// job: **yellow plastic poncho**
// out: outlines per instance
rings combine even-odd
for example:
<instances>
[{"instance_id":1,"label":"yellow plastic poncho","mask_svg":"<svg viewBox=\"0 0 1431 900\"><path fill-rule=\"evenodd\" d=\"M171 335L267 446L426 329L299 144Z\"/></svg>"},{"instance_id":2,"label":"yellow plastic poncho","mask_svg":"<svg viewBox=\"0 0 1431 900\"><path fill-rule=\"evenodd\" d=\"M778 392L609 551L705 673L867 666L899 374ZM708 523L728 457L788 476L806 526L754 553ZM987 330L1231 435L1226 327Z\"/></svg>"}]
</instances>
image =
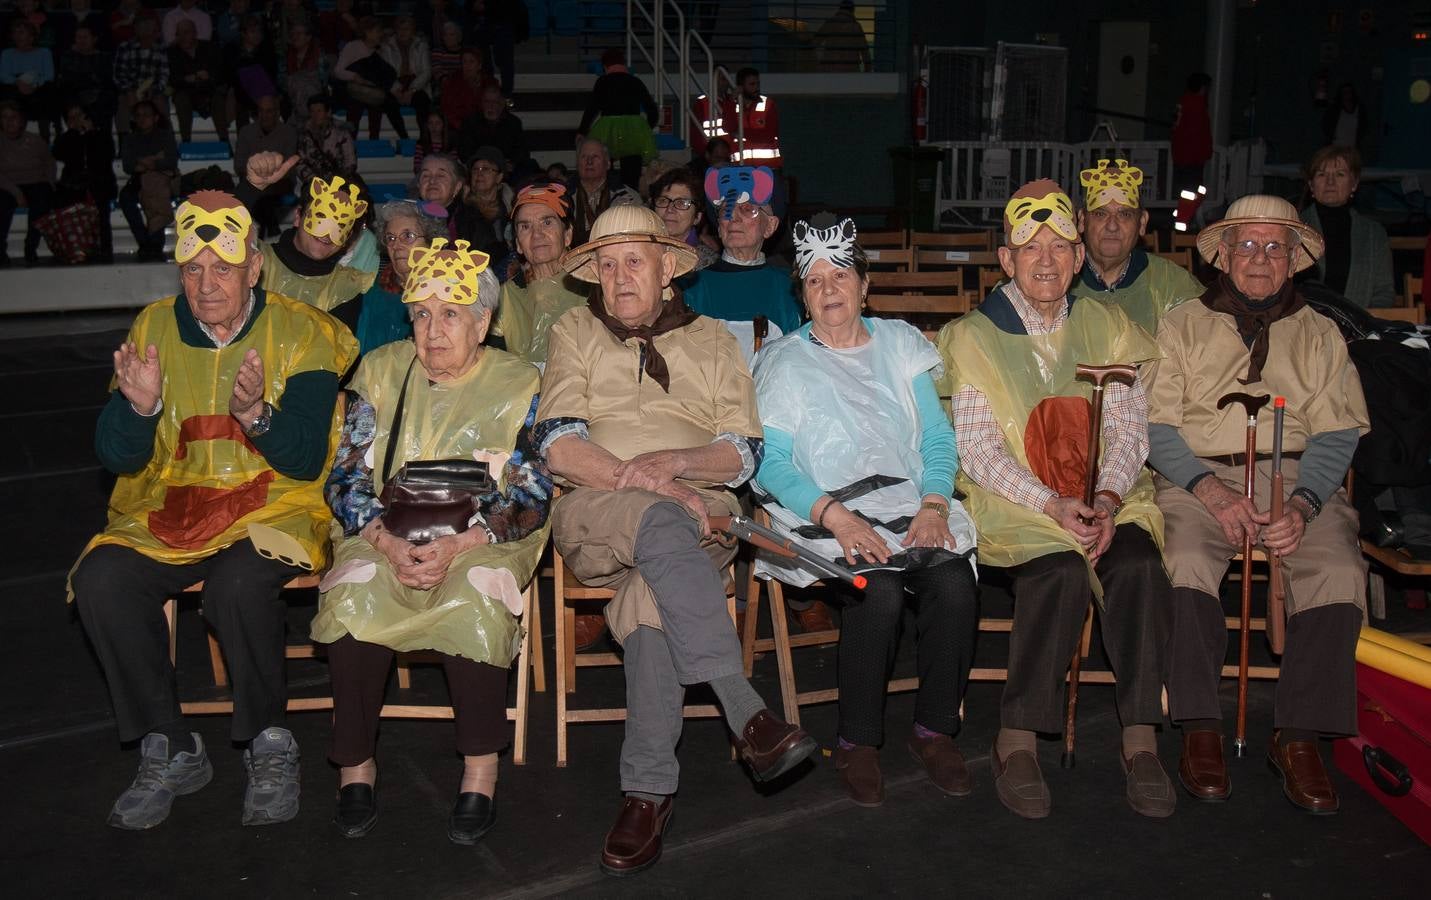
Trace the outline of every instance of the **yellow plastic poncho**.
<instances>
[{"instance_id":1,"label":"yellow plastic poncho","mask_svg":"<svg viewBox=\"0 0 1431 900\"><path fill-rule=\"evenodd\" d=\"M1158 326L1165 314L1183 302L1200 297L1206 288L1185 269L1166 259L1147 253L1147 266L1132 283L1112 291L1095 289L1084 282L1082 277L1076 278L1072 292L1075 296L1094 298L1106 304L1116 305L1124 311L1132 321L1151 335L1156 334Z\"/></svg>"},{"instance_id":2,"label":"yellow plastic poncho","mask_svg":"<svg viewBox=\"0 0 1431 900\"><path fill-rule=\"evenodd\" d=\"M1024 439L1034 409L1049 397L1091 397L1091 384L1075 378L1075 365L1141 364L1159 356L1155 342L1118 308L1084 301L1072 303L1066 323L1056 332L1046 335L1013 334L1001 329L982 311L974 311L942 328L937 343L947 372L937 385L941 397L951 397L968 385L985 395L1004 434L1006 450L1024 466L1030 467ZM979 533L978 549L981 560L993 566L1011 567L1047 554L1071 550L1085 552L1073 537L1047 515L1008 500L974 483L962 468L955 479ZM1115 519L1116 524L1135 523L1149 532L1161 547L1162 518L1154 503L1151 476L1144 468ZM1102 590L1089 572L1096 593Z\"/></svg>"},{"instance_id":3,"label":"yellow plastic poncho","mask_svg":"<svg viewBox=\"0 0 1431 900\"><path fill-rule=\"evenodd\" d=\"M534 281L524 288L510 281L503 285L501 299L492 333L503 337L508 351L533 364L545 365L551 326L570 309L587 304L587 295L580 282L564 273Z\"/></svg>"},{"instance_id":4,"label":"yellow plastic poncho","mask_svg":"<svg viewBox=\"0 0 1431 900\"><path fill-rule=\"evenodd\" d=\"M364 271L339 264L328 275L320 277L301 275L292 271L279 258L272 244L264 243L261 247L263 262L259 286L271 293L277 293L303 302L326 312L368 290L375 280L375 272Z\"/></svg>"},{"instance_id":5,"label":"yellow plastic poncho","mask_svg":"<svg viewBox=\"0 0 1431 900\"><path fill-rule=\"evenodd\" d=\"M163 371L162 406L151 461L141 472L120 476L110 500L107 527L86 546L84 553L102 544L125 545L163 563L182 564L200 560L246 537L249 523L268 525L296 539L318 569L326 563L326 534L331 517L323 495L323 478L302 482L274 471L228 411L235 374L249 348L257 351L263 360L269 398L281 397L289 376L319 369L341 375L357 356L357 342L337 320L295 300L268 292L249 332L222 349L189 346L181 340L173 306L183 300L172 296L153 303L140 312L126 339L139 347L155 344ZM341 425L340 412L335 409L329 435L329 456L335 451Z\"/></svg>"},{"instance_id":6,"label":"yellow plastic poncho","mask_svg":"<svg viewBox=\"0 0 1431 900\"><path fill-rule=\"evenodd\" d=\"M522 588L530 581L547 539L549 524L517 541L480 545L455 557L443 582L428 592L409 588L399 583L386 558L360 535L347 537L334 525L335 566L323 580L319 610L312 624L312 640L329 644L346 634L399 651L431 649L506 668L516 656L522 633L517 617L524 613ZM538 370L509 354L488 347L471 370L455 381L430 384L420 362L413 368L404 406L401 442L394 462L468 457L487 462L501 489L506 489L502 476L539 385ZM375 485L382 485L390 474L382 471L398 394L417 351L410 340L381 346L363 358L349 387L375 407L377 424L369 455Z\"/></svg>"}]
</instances>

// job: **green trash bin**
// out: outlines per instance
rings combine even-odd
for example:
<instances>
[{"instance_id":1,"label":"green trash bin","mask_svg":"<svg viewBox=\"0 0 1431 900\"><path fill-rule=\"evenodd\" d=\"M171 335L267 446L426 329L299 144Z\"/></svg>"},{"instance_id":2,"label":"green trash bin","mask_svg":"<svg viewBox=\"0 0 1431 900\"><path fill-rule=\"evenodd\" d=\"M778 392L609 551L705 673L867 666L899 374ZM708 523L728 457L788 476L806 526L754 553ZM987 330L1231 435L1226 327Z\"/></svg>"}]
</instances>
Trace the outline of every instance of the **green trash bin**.
<instances>
[{"instance_id":1,"label":"green trash bin","mask_svg":"<svg viewBox=\"0 0 1431 900\"><path fill-rule=\"evenodd\" d=\"M895 204L904 209L908 215L909 227L915 231L935 231L937 227L936 206L938 167L944 153L940 148L925 146L900 146L888 148L893 161Z\"/></svg>"}]
</instances>

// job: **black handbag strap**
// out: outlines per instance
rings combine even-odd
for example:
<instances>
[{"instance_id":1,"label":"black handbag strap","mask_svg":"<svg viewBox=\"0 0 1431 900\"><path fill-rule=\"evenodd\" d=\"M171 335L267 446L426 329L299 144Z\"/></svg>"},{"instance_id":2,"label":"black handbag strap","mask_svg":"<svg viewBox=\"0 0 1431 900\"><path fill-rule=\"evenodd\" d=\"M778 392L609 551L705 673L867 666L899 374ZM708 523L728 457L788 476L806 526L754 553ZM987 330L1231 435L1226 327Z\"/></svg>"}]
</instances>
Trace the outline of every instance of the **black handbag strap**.
<instances>
[{"instance_id":1,"label":"black handbag strap","mask_svg":"<svg viewBox=\"0 0 1431 900\"><path fill-rule=\"evenodd\" d=\"M397 403L385 453L383 468L384 481L390 480L394 474L393 466L396 448L401 436L402 419L406 395L413 370L418 360L415 355L405 375Z\"/></svg>"}]
</instances>

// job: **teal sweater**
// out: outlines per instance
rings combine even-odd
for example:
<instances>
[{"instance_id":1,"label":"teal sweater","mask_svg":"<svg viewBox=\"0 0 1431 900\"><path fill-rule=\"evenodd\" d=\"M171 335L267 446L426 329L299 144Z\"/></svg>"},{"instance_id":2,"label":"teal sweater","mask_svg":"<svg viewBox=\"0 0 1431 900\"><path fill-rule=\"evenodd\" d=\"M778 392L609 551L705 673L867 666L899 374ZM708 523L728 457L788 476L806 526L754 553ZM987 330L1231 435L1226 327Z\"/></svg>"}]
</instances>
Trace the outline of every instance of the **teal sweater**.
<instances>
[{"instance_id":1,"label":"teal sweater","mask_svg":"<svg viewBox=\"0 0 1431 900\"><path fill-rule=\"evenodd\" d=\"M764 316L786 335L799 327L801 318L789 271L766 263L756 266L739 266L719 259L715 264L694 274L684 293L685 304L698 313L713 318L731 321L751 321L757 316Z\"/></svg>"}]
</instances>

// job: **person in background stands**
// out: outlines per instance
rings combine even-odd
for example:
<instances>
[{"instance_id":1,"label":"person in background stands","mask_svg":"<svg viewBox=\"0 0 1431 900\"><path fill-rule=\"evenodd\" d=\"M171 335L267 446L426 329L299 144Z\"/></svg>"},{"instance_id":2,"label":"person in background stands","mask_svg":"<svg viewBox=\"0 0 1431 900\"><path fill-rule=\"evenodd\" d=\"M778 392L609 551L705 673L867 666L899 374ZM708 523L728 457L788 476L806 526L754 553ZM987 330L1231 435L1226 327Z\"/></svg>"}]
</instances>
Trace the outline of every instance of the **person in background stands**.
<instances>
[{"instance_id":1,"label":"person in background stands","mask_svg":"<svg viewBox=\"0 0 1431 900\"><path fill-rule=\"evenodd\" d=\"M362 33L361 19L356 10L356 0L334 0L332 8L321 12L318 17L318 31L324 51L329 56L336 57L347 43L360 38Z\"/></svg>"},{"instance_id":2,"label":"person in background stands","mask_svg":"<svg viewBox=\"0 0 1431 900\"><path fill-rule=\"evenodd\" d=\"M10 35L13 45L0 52L0 98L17 102L24 110L28 118L38 123L42 138L49 141L52 124L55 120L54 97L55 67L50 49L36 45L37 29L28 20L17 18L11 24Z\"/></svg>"},{"instance_id":3,"label":"person in background stands","mask_svg":"<svg viewBox=\"0 0 1431 900\"><path fill-rule=\"evenodd\" d=\"M243 21L250 12L251 0L229 0L224 11L212 16L215 43L226 51L240 41Z\"/></svg>"},{"instance_id":4,"label":"person in background stands","mask_svg":"<svg viewBox=\"0 0 1431 900\"><path fill-rule=\"evenodd\" d=\"M1300 219L1323 236L1326 250L1316 261L1317 273L1324 284L1353 303L1364 308L1393 307L1397 302L1392 258L1386 230L1380 223L1358 212L1352 204L1361 174L1361 158L1356 149L1348 146L1327 146L1316 152L1307 165L1306 177L1313 202L1301 210Z\"/></svg>"},{"instance_id":5,"label":"person in background stands","mask_svg":"<svg viewBox=\"0 0 1431 900\"><path fill-rule=\"evenodd\" d=\"M117 194L117 182L113 170L114 144L109 132L96 127L83 106L71 103L65 114L67 129L54 143L54 157L62 165L55 205L59 209L67 205L92 200L99 214L99 252L91 257L93 261L107 263L113 260L113 235L109 209Z\"/></svg>"},{"instance_id":6,"label":"person in background stands","mask_svg":"<svg viewBox=\"0 0 1431 900\"><path fill-rule=\"evenodd\" d=\"M339 85L345 88L348 125L355 130L366 108L369 118L369 139L377 140L380 132L382 114L386 115L401 140L408 137L398 100L393 91L396 84L397 69L389 64L379 51L383 36L383 26L377 18L365 15L360 21L361 29L360 37L347 43L338 57L332 74Z\"/></svg>"},{"instance_id":7,"label":"person in background stands","mask_svg":"<svg viewBox=\"0 0 1431 900\"><path fill-rule=\"evenodd\" d=\"M573 194L573 215L574 243L583 243L595 220L601 213L614 206L642 204L640 196L635 190L619 183L613 185L610 178L611 158L605 144L588 137L577 146L577 174Z\"/></svg>"},{"instance_id":8,"label":"person in background stands","mask_svg":"<svg viewBox=\"0 0 1431 900\"><path fill-rule=\"evenodd\" d=\"M174 220L172 203L178 175L178 149L172 131L160 122L160 114L155 104L147 99L135 103L132 114L133 129L123 137L120 149L123 171L131 177L119 194L119 204L138 245L135 258L138 262L164 262L165 228Z\"/></svg>"},{"instance_id":9,"label":"person in background stands","mask_svg":"<svg viewBox=\"0 0 1431 900\"><path fill-rule=\"evenodd\" d=\"M267 38L262 16L251 15L245 19L239 42L229 48L226 54L226 70L231 74L235 111L235 119L240 126L246 124L256 113L258 101L263 97L276 92L278 81L278 69L277 56Z\"/></svg>"},{"instance_id":10,"label":"person in background stands","mask_svg":"<svg viewBox=\"0 0 1431 900\"><path fill-rule=\"evenodd\" d=\"M68 14L60 18L57 24L55 48L57 49L56 62L61 64L64 53L60 52L73 45L76 31L81 28L88 28L94 37L97 46L107 50L111 48L108 24L108 15L95 9L92 0L70 0Z\"/></svg>"},{"instance_id":11,"label":"person in background stands","mask_svg":"<svg viewBox=\"0 0 1431 900\"><path fill-rule=\"evenodd\" d=\"M409 15L396 18L394 33L383 42L379 52L398 75L390 91L400 106L414 108L419 128L419 139L425 134L427 114L433 105L429 91L432 75L429 45L426 39L417 33L415 21Z\"/></svg>"},{"instance_id":12,"label":"person in background stands","mask_svg":"<svg viewBox=\"0 0 1431 900\"><path fill-rule=\"evenodd\" d=\"M468 120L475 117L481 112L483 94L488 87L496 88L500 99L500 89L495 80L483 72L483 52L478 48L467 47L461 50L459 71L447 76L441 83L441 109L453 135L458 136Z\"/></svg>"},{"instance_id":13,"label":"person in background stands","mask_svg":"<svg viewBox=\"0 0 1431 900\"><path fill-rule=\"evenodd\" d=\"M199 39L194 22L187 18L179 20L175 38L168 51L173 100L182 142L191 141L193 119L195 115L212 118L218 140L224 143L229 141L230 107L230 79L218 67L222 65L222 56L210 42Z\"/></svg>"},{"instance_id":14,"label":"person in background stands","mask_svg":"<svg viewBox=\"0 0 1431 900\"><path fill-rule=\"evenodd\" d=\"M466 117L461 127L458 143L460 158L468 161L480 146L490 146L499 149L509 164L509 171L524 169L530 156L521 119L507 109L505 99L497 85L489 83L480 91L479 114Z\"/></svg>"},{"instance_id":15,"label":"person in background stands","mask_svg":"<svg viewBox=\"0 0 1431 900\"><path fill-rule=\"evenodd\" d=\"M185 22L191 23L195 27L197 40L208 43L212 37L212 20L208 13L198 6L198 0L178 0L177 5L169 10L162 19L162 37L165 47L174 45L177 41L180 23Z\"/></svg>"},{"instance_id":16,"label":"person in background stands","mask_svg":"<svg viewBox=\"0 0 1431 900\"><path fill-rule=\"evenodd\" d=\"M139 22L147 19L154 22L158 34L159 19L155 11L143 7L140 0L119 0L117 7L109 16L109 30L111 41L111 47L116 48L126 42L134 40L137 35Z\"/></svg>"},{"instance_id":17,"label":"person in background stands","mask_svg":"<svg viewBox=\"0 0 1431 900\"><path fill-rule=\"evenodd\" d=\"M621 180L629 188L638 190L642 167L657 157L657 149L652 130L659 121L659 111L645 83L628 71L624 51L612 48L601 56L604 73L595 83L577 131L578 143L587 136L602 142L619 165Z\"/></svg>"},{"instance_id":18,"label":"person in background stands","mask_svg":"<svg viewBox=\"0 0 1431 900\"><path fill-rule=\"evenodd\" d=\"M38 264L38 248L41 236L32 223L52 208L55 161L45 140L26 129L26 118L22 109L12 101L0 101L0 223L7 241L16 207L27 207L27 229L23 244L26 267ZM0 246L0 268L10 266L9 252Z\"/></svg>"},{"instance_id":19,"label":"person in background stands","mask_svg":"<svg viewBox=\"0 0 1431 900\"><path fill-rule=\"evenodd\" d=\"M117 96L113 78L113 57L111 53L99 49L95 31L87 25L75 28L69 52L60 54L57 82L57 90L61 105L78 103L84 106L95 127L107 132L111 130L116 110Z\"/></svg>"},{"instance_id":20,"label":"person in background stands","mask_svg":"<svg viewBox=\"0 0 1431 900\"><path fill-rule=\"evenodd\" d=\"M779 136L779 115L775 100L760 92L760 74L756 69L748 67L738 71L736 77L737 93L722 103L722 118L724 130L735 149L731 159L746 165L764 165L778 171L783 165Z\"/></svg>"},{"instance_id":21,"label":"person in background stands","mask_svg":"<svg viewBox=\"0 0 1431 900\"><path fill-rule=\"evenodd\" d=\"M284 160L298 153L298 134L293 126L281 120L279 100L275 95L259 99L256 119L239 130L234 153L234 171L239 180L245 179L249 159L260 152L278 153ZM289 175L271 182L257 197L250 200L248 206L256 224L261 229L261 237L278 232L284 199L293 192L293 177Z\"/></svg>"},{"instance_id":22,"label":"person in background stands","mask_svg":"<svg viewBox=\"0 0 1431 900\"><path fill-rule=\"evenodd\" d=\"M853 0L841 0L838 7L816 32L815 39L820 67L824 71L858 72L870 70L870 59L869 44L860 22L855 16Z\"/></svg>"},{"instance_id":23,"label":"person in background stands","mask_svg":"<svg viewBox=\"0 0 1431 900\"><path fill-rule=\"evenodd\" d=\"M462 72L463 34L461 25L454 21L448 20L443 22L439 31L432 36L431 65L431 84L435 99L440 100L448 78Z\"/></svg>"},{"instance_id":24,"label":"person in background stands","mask_svg":"<svg viewBox=\"0 0 1431 900\"><path fill-rule=\"evenodd\" d=\"M289 27L287 47L281 59L278 75L279 86L291 109L295 124L301 125L307 113L308 102L311 97L325 93L328 80L327 60L312 33L312 28L306 20L297 20Z\"/></svg>"},{"instance_id":25,"label":"person in background stands","mask_svg":"<svg viewBox=\"0 0 1431 900\"><path fill-rule=\"evenodd\" d=\"M1093 168L1082 171L1080 178L1085 188L1084 207L1078 213L1078 226L1086 251L1084 265L1071 293L1078 297L1090 297L1119 306L1133 321L1150 334L1155 334L1161 317L1175 305L1203 294L1203 285L1186 270L1170 261L1146 251L1140 238L1146 231L1148 212L1140 208L1140 185L1143 179L1142 171L1123 160L1102 160Z\"/></svg>"},{"instance_id":26,"label":"person in background stands","mask_svg":"<svg viewBox=\"0 0 1431 900\"><path fill-rule=\"evenodd\" d=\"M455 141L449 139L448 123L441 112L434 110L428 113L426 135L416 141L414 150L413 167L414 174L420 172L424 158L430 153L451 153L455 151Z\"/></svg>"},{"instance_id":27,"label":"person in background stands","mask_svg":"<svg viewBox=\"0 0 1431 900\"><path fill-rule=\"evenodd\" d=\"M515 69L514 46L527 38L527 10L522 0L468 0L468 24L474 38L471 43L489 50L489 57L499 73L502 93L510 97L515 89Z\"/></svg>"},{"instance_id":28,"label":"person in background stands","mask_svg":"<svg viewBox=\"0 0 1431 900\"><path fill-rule=\"evenodd\" d=\"M318 94L307 99L307 122L299 134L298 151L301 160L297 170L300 182L306 184L315 176L330 177L334 175L352 176L357 170L357 156L352 136L347 128L335 122L332 113L331 101L326 95Z\"/></svg>"},{"instance_id":29,"label":"person in background stands","mask_svg":"<svg viewBox=\"0 0 1431 900\"><path fill-rule=\"evenodd\" d=\"M1359 99L1355 86L1349 82L1339 85L1336 101L1328 106L1322 121L1322 130L1326 143L1333 146L1348 147L1359 150L1369 131L1370 123L1366 109Z\"/></svg>"},{"instance_id":30,"label":"person in background stands","mask_svg":"<svg viewBox=\"0 0 1431 900\"><path fill-rule=\"evenodd\" d=\"M114 82L119 94L116 127L122 145L124 136L130 129L130 116L135 103L146 98L160 113L167 115L167 95L169 83L168 55L158 41L158 22L151 17L138 17L134 26L134 39L119 45L114 58Z\"/></svg>"},{"instance_id":31,"label":"person in background stands","mask_svg":"<svg viewBox=\"0 0 1431 900\"><path fill-rule=\"evenodd\" d=\"M469 245L482 250L497 249L499 239L487 220L464 202L467 184L462 164L452 155L445 153L434 153L426 156L418 175L418 191L420 199L437 203L447 210L449 240L467 240Z\"/></svg>"},{"instance_id":32,"label":"person in background stands","mask_svg":"<svg viewBox=\"0 0 1431 900\"><path fill-rule=\"evenodd\" d=\"M1203 184L1205 164L1213 157L1213 143L1208 101L1212 79L1205 73L1197 72L1188 77L1185 91L1178 101L1171 133L1171 155L1173 166L1173 186L1175 191L1184 190L1194 191Z\"/></svg>"}]
</instances>

